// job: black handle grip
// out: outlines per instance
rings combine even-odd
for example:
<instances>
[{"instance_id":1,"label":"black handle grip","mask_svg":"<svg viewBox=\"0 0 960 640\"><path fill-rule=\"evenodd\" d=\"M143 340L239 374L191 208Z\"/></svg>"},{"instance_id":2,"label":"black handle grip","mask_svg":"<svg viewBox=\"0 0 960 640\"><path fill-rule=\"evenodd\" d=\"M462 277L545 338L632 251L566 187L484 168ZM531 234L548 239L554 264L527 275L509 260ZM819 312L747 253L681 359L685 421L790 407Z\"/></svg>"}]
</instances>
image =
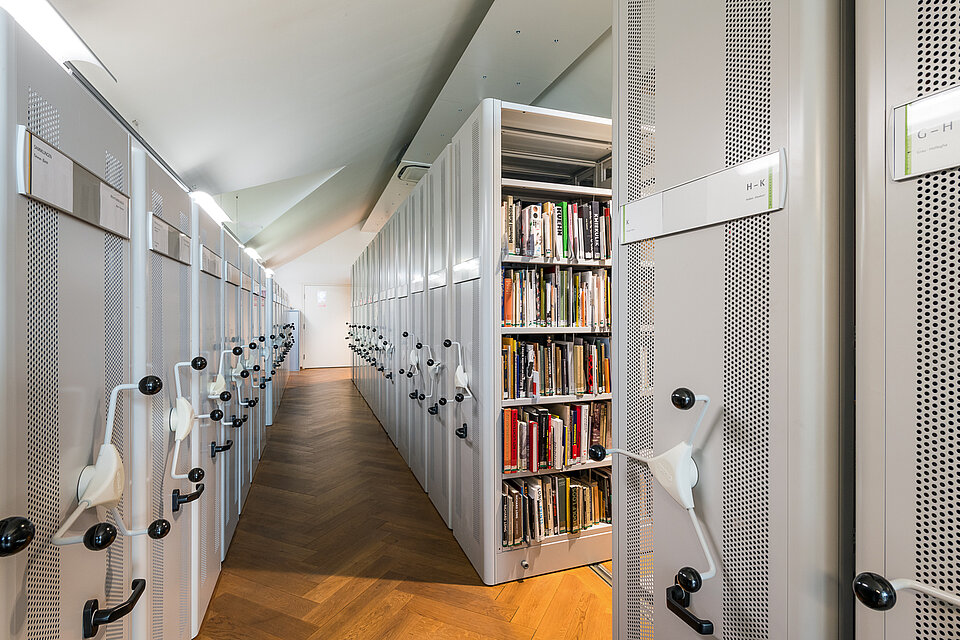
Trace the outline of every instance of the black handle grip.
<instances>
[{"instance_id":1,"label":"black handle grip","mask_svg":"<svg viewBox=\"0 0 960 640\"><path fill-rule=\"evenodd\" d=\"M204 357L200 356L195 356L191 361L191 367L195 370L199 371L205 369L207 365L207 361Z\"/></svg>"},{"instance_id":2,"label":"black handle grip","mask_svg":"<svg viewBox=\"0 0 960 640\"><path fill-rule=\"evenodd\" d=\"M462 393L457 393L454 398L458 403L463 402L463 401L465 397Z\"/></svg>"},{"instance_id":3,"label":"black handle grip","mask_svg":"<svg viewBox=\"0 0 960 640\"><path fill-rule=\"evenodd\" d=\"M219 394L219 397L220 401L225 402L229 402L232 398L232 394L228 391L224 391Z\"/></svg>"},{"instance_id":4,"label":"black handle grip","mask_svg":"<svg viewBox=\"0 0 960 640\"><path fill-rule=\"evenodd\" d=\"M232 448L233 444L233 440L227 440L224 445L218 445L215 441L211 443L211 458L216 458L217 453L228 451Z\"/></svg>"},{"instance_id":5,"label":"black handle grip","mask_svg":"<svg viewBox=\"0 0 960 640\"><path fill-rule=\"evenodd\" d=\"M419 400L422 401L425 399L425 394L421 393L420 393L418 397Z\"/></svg>"},{"instance_id":6,"label":"black handle grip","mask_svg":"<svg viewBox=\"0 0 960 640\"><path fill-rule=\"evenodd\" d=\"M439 405L444 406L447 404L447 399L443 397L440 397L438 401Z\"/></svg>"},{"instance_id":7,"label":"black handle grip","mask_svg":"<svg viewBox=\"0 0 960 640\"><path fill-rule=\"evenodd\" d=\"M683 410L687 410L693 407L696 401L694 392L689 389L684 387L681 387L674 390L671 394L671 403L677 408Z\"/></svg>"},{"instance_id":8,"label":"black handle grip","mask_svg":"<svg viewBox=\"0 0 960 640\"><path fill-rule=\"evenodd\" d=\"M144 377L139 381L138 386L140 392L145 395L154 395L162 389L163 385L162 381L158 376L149 375Z\"/></svg>"},{"instance_id":9,"label":"black handle grip","mask_svg":"<svg viewBox=\"0 0 960 640\"><path fill-rule=\"evenodd\" d=\"M434 405L428 408L428 413L431 415L437 415L439 411L439 405L435 403Z\"/></svg>"},{"instance_id":10,"label":"black handle grip","mask_svg":"<svg viewBox=\"0 0 960 640\"><path fill-rule=\"evenodd\" d=\"M688 609L690 602L690 594L678 585L674 585L666 588L666 602L667 608L677 616L699 635L712 635L714 632L714 626L712 621L699 618Z\"/></svg>"},{"instance_id":11,"label":"black handle grip","mask_svg":"<svg viewBox=\"0 0 960 640\"><path fill-rule=\"evenodd\" d=\"M588 454L590 459L597 462L601 461L605 459L607 454L605 447L601 445L597 444L598 445L592 445L588 450Z\"/></svg>"},{"instance_id":12,"label":"black handle grip","mask_svg":"<svg viewBox=\"0 0 960 640\"><path fill-rule=\"evenodd\" d=\"M100 609L98 599L90 599L85 603L83 611L83 638L88 639L96 636L100 626L112 623L124 617L132 611L145 591L146 581L142 579L135 579L131 585L132 593L126 601L112 608Z\"/></svg>"},{"instance_id":13,"label":"black handle grip","mask_svg":"<svg viewBox=\"0 0 960 640\"><path fill-rule=\"evenodd\" d=\"M405 338L409 336L408 332L406 331L405 330L402 334L402 338L403 337Z\"/></svg>"},{"instance_id":14,"label":"black handle grip","mask_svg":"<svg viewBox=\"0 0 960 640\"><path fill-rule=\"evenodd\" d=\"M870 609L881 611L887 611L893 608L897 601L896 591L892 584L882 575L871 572L864 572L857 575L853 584L853 590L858 600Z\"/></svg>"},{"instance_id":15,"label":"black handle grip","mask_svg":"<svg viewBox=\"0 0 960 640\"><path fill-rule=\"evenodd\" d=\"M243 351L242 347L238 346L237 346L232 349L233 356L234 355L238 356L242 355Z\"/></svg>"},{"instance_id":16,"label":"black handle grip","mask_svg":"<svg viewBox=\"0 0 960 640\"><path fill-rule=\"evenodd\" d=\"M416 345L415 345L418 350L422 349L422 343L418 342L417 341Z\"/></svg>"},{"instance_id":17,"label":"black handle grip","mask_svg":"<svg viewBox=\"0 0 960 640\"><path fill-rule=\"evenodd\" d=\"M203 483L196 485L196 491L187 494L183 494L177 489L173 490L172 497L172 511L175 512L179 511L180 505L192 502L200 498L203 493L205 488Z\"/></svg>"},{"instance_id":18,"label":"black handle grip","mask_svg":"<svg viewBox=\"0 0 960 640\"><path fill-rule=\"evenodd\" d=\"M461 427L460 427L455 430L455 434L458 438L462 439L466 439L467 435L467 423L463 423Z\"/></svg>"},{"instance_id":19,"label":"black handle grip","mask_svg":"<svg viewBox=\"0 0 960 640\"><path fill-rule=\"evenodd\" d=\"M13 555L23 550L31 543L35 536L36 530L35 525L25 517L15 516L0 520L0 557L5 557Z\"/></svg>"},{"instance_id":20,"label":"black handle grip","mask_svg":"<svg viewBox=\"0 0 960 640\"><path fill-rule=\"evenodd\" d=\"M415 391L409 393L408 396L411 399L416 399L418 395L418 394L417 390L413 390Z\"/></svg>"},{"instance_id":21,"label":"black handle grip","mask_svg":"<svg viewBox=\"0 0 960 640\"><path fill-rule=\"evenodd\" d=\"M426 363L428 367L432 367L435 363L435 361L431 358L427 360Z\"/></svg>"},{"instance_id":22,"label":"black handle grip","mask_svg":"<svg viewBox=\"0 0 960 640\"><path fill-rule=\"evenodd\" d=\"M448 348L452 346L452 341L449 339L445 339L443 342L443 346L446 348Z\"/></svg>"}]
</instances>

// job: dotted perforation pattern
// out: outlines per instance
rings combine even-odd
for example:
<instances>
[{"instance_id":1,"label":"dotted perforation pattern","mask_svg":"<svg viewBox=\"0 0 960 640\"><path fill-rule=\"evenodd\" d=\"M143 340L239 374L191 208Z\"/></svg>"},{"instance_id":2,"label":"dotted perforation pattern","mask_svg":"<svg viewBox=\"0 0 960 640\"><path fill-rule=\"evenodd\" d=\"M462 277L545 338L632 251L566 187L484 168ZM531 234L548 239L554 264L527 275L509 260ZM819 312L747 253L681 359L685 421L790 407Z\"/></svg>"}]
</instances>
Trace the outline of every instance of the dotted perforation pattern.
<instances>
[{"instance_id":1,"label":"dotted perforation pattern","mask_svg":"<svg viewBox=\"0 0 960 640\"><path fill-rule=\"evenodd\" d=\"M916 183L917 215L916 359L915 494L914 533L916 541L914 555L916 580L951 593L960 593L960 545L958 452L960 448L960 412L958 370L960 366L960 340L957 333L957 310L960 306L958 279L960 275L960 195L960 171L950 170L918 178ZM960 0L921 0L918 4L917 46L917 97L960 84L960 55L957 26L960 21ZM937 640L960 637L960 615L957 608L918 593L915 600L914 623L916 640Z\"/></svg>"},{"instance_id":2,"label":"dotted perforation pattern","mask_svg":"<svg viewBox=\"0 0 960 640\"><path fill-rule=\"evenodd\" d=\"M653 300L655 291L654 240L625 245L627 294L626 306L625 417L627 450L652 456L654 443L653 367L655 334L648 328L653 325L654 315ZM627 637L632 640L653 640L654 600L654 537L653 533L654 501L652 475L647 466L630 460L626 469L626 509Z\"/></svg>"},{"instance_id":3,"label":"dotted perforation pattern","mask_svg":"<svg viewBox=\"0 0 960 640\"><path fill-rule=\"evenodd\" d=\"M27 318L42 319L48 330L28 332L28 353L45 353L45 358L27 358L27 516L37 529L35 542L27 547L27 640L56 640L60 638L60 548L47 542L60 525L60 499L59 366L59 216L54 209L31 200L28 204L27 239Z\"/></svg>"},{"instance_id":4,"label":"dotted perforation pattern","mask_svg":"<svg viewBox=\"0 0 960 640\"><path fill-rule=\"evenodd\" d=\"M738 164L769 152L771 143L771 0L727 0L725 15L725 157L727 166Z\"/></svg>"},{"instance_id":5,"label":"dotted perforation pattern","mask_svg":"<svg viewBox=\"0 0 960 640\"><path fill-rule=\"evenodd\" d=\"M27 128L53 146L60 147L60 111L31 87L28 91L27 116Z\"/></svg>"},{"instance_id":6,"label":"dotted perforation pattern","mask_svg":"<svg viewBox=\"0 0 960 640\"><path fill-rule=\"evenodd\" d=\"M165 478L166 465L169 405L167 398L168 391L151 396L151 460L152 464L151 503L152 518L164 518ZM155 252L150 252L150 296L152 313L151 322L151 358L154 375L160 376L168 389L172 389L175 382L166 375L168 370L163 351L163 329L166 317L162 296L164 279L163 271L165 259ZM149 540L150 547L151 635L153 640L164 640L164 597L165 575L164 540ZM154 207L158 205L154 191Z\"/></svg>"},{"instance_id":7,"label":"dotted perforation pattern","mask_svg":"<svg viewBox=\"0 0 960 640\"><path fill-rule=\"evenodd\" d=\"M105 424L110 392L115 387L125 382L125 361L124 326L126 315L124 288L125 271L124 251L125 241L119 237L105 232L104 238L104 391L101 419ZM125 560L126 538L119 535L107 551L107 570L105 594L109 603L122 602L128 597L129 583ZM115 418L118 428L114 429L112 442L124 457L128 453L124 443L126 439L124 394L119 394ZM122 640L130 623L124 622L106 626L106 640ZM127 497L125 494L118 506L118 511L124 518ZM107 517L111 523L116 524L112 513ZM108 170L110 162L107 158Z\"/></svg>"},{"instance_id":8,"label":"dotted perforation pattern","mask_svg":"<svg viewBox=\"0 0 960 640\"><path fill-rule=\"evenodd\" d=\"M627 200L632 201L654 192L656 185L655 156L656 71L655 64L655 0L628 0L627 7Z\"/></svg>"}]
</instances>

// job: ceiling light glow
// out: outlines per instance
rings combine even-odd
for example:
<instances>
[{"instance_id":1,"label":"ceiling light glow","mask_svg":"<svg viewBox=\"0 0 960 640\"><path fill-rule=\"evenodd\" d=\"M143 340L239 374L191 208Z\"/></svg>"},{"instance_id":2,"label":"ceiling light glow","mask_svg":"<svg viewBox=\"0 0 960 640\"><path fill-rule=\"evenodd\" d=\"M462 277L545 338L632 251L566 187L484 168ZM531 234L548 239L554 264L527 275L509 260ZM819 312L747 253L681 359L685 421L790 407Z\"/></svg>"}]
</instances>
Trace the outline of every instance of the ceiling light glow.
<instances>
[{"instance_id":1,"label":"ceiling light glow","mask_svg":"<svg viewBox=\"0 0 960 640\"><path fill-rule=\"evenodd\" d=\"M190 198L216 222L221 225L232 221L230 218L213 198L210 194L200 191L194 191L190 193Z\"/></svg>"},{"instance_id":2,"label":"ceiling light glow","mask_svg":"<svg viewBox=\"0 0 960 640\"><path fill-rule=\"evenodd\" d=\"M246 247L244 250L246 254L258 262L262 261L261 257L255 249L251 247Z\"/></svg>"},{"instance_id":3,"label":"ceiling light glow","mask_svg":"<svg viewBox=\"0 0 960 640\"><path fill-rule=\"evenodd\" d=\"M46 0L0 0L0 7L8 13L51 57L64 66L66 62L82 61L92 64L102 69L116 81L116 79L59 12Z\"/></svg>"}]
</instances>

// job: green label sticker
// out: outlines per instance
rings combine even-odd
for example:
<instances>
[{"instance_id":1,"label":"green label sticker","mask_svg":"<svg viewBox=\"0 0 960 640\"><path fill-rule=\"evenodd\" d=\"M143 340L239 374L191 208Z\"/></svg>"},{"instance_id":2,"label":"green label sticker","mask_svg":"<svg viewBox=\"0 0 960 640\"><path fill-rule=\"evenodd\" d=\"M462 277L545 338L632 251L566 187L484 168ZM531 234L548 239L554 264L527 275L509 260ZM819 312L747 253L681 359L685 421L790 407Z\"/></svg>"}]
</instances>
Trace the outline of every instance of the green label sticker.
<instances>
[{"instance_id":1,"label":"green label sticker","mask_svg":"<svg viewBox=\"0 0 960 640\"><path fill-rule=\"evenodd\" d=\"M912 167L911 158L911 139L908 121L908 105L904 105L904 137L905 135L904 147L905 151L904 164L905 175L910 175Z\"/></svg>"}]
</instances>

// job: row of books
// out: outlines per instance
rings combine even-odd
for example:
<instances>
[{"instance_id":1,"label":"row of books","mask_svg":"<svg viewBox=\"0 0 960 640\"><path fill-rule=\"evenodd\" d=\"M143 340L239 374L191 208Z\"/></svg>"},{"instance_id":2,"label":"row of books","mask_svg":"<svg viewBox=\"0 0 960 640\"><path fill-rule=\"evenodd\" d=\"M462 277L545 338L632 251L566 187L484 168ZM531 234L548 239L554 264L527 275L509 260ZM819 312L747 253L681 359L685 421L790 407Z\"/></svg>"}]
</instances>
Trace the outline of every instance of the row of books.
<instances>
[{"instance_id":1,"label":"row of books","mask_svg":"<svg viewBox=\"0 0 960 640\"><path fill-rule=\"evenodd\" d=\"M594 394L611 393L612 389L610 369L610 339L603 337L575 337L571 340L555 340L550 336L529 340L521 340L508 336L503 336L501 349L503 376L503 399L537 398L541 396Z\"/></svg>"},{"instance_id":2,"label":"row of books","mask_svg":"<svg viewBox=\"0 0 960 640\"><path fill-rule=\"evenodd\" d=\"M591 445L600 444L608 448L612 448L611 410L609 401L563 404L552 405L548 408L535 406L503 409L503 473L536 472L546 469L559 470L569 466L589 462L588 450Z\"/></svg>"},{"instance_id":3,"label":"row of books","mask_svg":"<svg viewBox=\"0 0 960 640\"><path fill-rule=\"evenodd\" d=\"M586 327L602 331L609 330L612 320L611 278L608 269L574 269L570 267L545 266L517 268L502 267L502 317L504 326Z\"/></svg>"},{"instance_id":4,"label":"row of books","mask_svg":"<svg viewBox=\"0 0 960 640\"><path fill-rule=\"evenodd\" d=\"M524 202L509 195L502 203L503 251L509 255L558 259L609 259L612 255L612 223L609 202Z\"/></svg>"},{"instance_id":5,"label":"row of books","mask_svg":"<svg viewBox=\"0 0 960 640\"><path fill-rule=\"evenodd\" d=\"M605 468L576 473L557 475L541 478L508 479L502 482L502 545L506 547L541 542L547 537L579 532L599 524L612 522L612 507L611 498L612 478L610 470Z\"/></svg>"}]
</instances>

